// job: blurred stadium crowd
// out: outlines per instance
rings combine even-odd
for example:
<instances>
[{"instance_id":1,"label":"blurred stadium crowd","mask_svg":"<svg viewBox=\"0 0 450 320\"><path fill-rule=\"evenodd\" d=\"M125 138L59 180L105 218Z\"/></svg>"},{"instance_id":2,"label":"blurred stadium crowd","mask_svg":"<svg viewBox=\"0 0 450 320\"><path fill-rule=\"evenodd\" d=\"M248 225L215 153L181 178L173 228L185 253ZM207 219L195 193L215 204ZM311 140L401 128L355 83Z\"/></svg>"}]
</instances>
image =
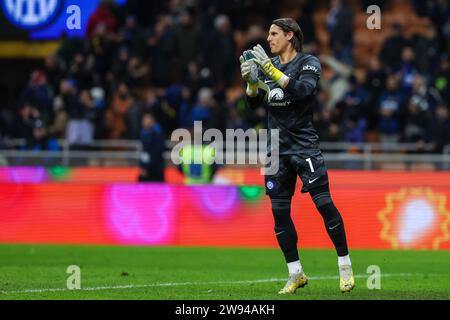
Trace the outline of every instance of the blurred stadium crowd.
<instances>
[{"instance_id":1,"label":"blurred stadium crowd","mask_svg":"<svg viewBox=\"0 0 450 320\"><path fill-rule=\"evenodd\" d=\"M388 34L375 52L368 51L363 57L355 50L356 22L365 28L365 20L356 20L356 13L366 18L365 9L372 4L380 5L383 13L391 8L383 1L353 1L335 0L322 2L305 0L255 0L233 1L199 0L173 0L169 1L129 1L125 7L118 7L106 1L100 5L89 19L86 38L64 38L58 51L46 57L42 69L31 72L28 86L23 89L15 109L1 116L0 137L23 138L27 141L23 148L52 150L59 149L56 139L67 139L71 145L87 145L94 139L141 139L143 116L152 114L167 139L175 128L192 126L194 121L202 120L204 128L263 128L266 121L266 111L261 108L253 113L245 106L244 85L240 78L238 57L242 51L260 43L266 46L267 29L273 19L283 16L296 17L304 33L305 51L318 56L322 64L322 76L314 119L322 141L363 142L389 141L417 143L419 152L422 144L430 141L435 144L434 152L442 152L442 147L450 142L449 92L450 70L450 7L446 1L407 1L414 10L414 15L426 23L418 32L407 32L408 25L394 20L381 26ZM313 18L319 10L327 12L323 20ZM318 35L319 27L326 31L325 44Z\"/></svg>"}]
</instances>

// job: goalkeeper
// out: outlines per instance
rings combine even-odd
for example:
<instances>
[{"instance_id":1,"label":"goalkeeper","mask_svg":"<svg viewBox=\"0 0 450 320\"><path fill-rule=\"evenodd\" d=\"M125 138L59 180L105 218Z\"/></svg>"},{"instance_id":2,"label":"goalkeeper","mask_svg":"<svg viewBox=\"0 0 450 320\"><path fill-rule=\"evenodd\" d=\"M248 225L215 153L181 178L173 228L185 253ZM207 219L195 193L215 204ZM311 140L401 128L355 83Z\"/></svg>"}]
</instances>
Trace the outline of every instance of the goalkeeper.
<instances>
[{"instance_id":1,"label":"goalkeeper","mask_svg":"<svg viewBox=\"0 0 450 320\"><path fill-rule=\"evenodd\" d=\"M279 169L277 173L264 176L266 193L270 198L275 224L274 230L277 240L286 260L289 276L287 283L278 293L283 294L295 293L296 289L306 285L308 281L300 262L297 247L297 233L291 217L291 199L295 190L297 175L302 179L301 193L309 192L324 221L327 232L337 251L340 280L339 286L342 292L350 292L354 286L354 279L347 244L343 220L331 197L327 170L319 145L319 139L313 124L313 111L321 69L319 60L314 56L302 53L303 35L299 26L293 19L283 18L272 21L267 40L274 58L270 59L261 46L257 45L251 50L247 51L240 57L242 78L247 82L246 95L249 106L253 109L263 105L268 109L268 129L279 129ZM267 150L270 152L271 143L269 134Z\"/></svg>"}]
</instances>

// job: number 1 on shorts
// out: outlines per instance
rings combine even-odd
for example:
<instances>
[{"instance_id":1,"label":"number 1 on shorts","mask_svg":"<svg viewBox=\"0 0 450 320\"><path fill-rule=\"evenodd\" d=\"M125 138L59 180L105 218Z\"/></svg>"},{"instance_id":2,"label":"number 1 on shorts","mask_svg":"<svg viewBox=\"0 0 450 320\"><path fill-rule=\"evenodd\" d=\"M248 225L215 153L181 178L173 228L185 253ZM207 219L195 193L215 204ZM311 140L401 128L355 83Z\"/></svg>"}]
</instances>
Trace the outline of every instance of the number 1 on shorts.
<instances>
[{"instance_id":1,"label":"number 1 on shorts","mask_svg":"<svg viewBox=\"0 0 450 320\"><path fill-rule=\"evenodd\" d=\"M307 158L306 161L308 162L312 173L314 172L313 164L312 163L311 158Z\"/></svg>"}]
</instances>

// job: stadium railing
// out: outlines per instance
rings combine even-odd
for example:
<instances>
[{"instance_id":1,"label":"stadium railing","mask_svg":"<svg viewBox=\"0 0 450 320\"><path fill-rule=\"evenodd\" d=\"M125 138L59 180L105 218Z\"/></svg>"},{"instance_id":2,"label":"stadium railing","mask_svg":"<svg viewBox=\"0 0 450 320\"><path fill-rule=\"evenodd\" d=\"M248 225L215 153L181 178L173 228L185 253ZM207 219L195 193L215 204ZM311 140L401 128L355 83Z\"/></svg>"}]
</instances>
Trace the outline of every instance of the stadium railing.
<instances>
[{"instance_id":1,"label":"stadium railing","mask_svg":"<svg viewBox=\"0 0 450 320\"><path fill-rule=\"evenodd\" d=\"M142 152L142 145L140 141L136 140L93 140L91 143L83 145L70 145L67 140L61 139L57 141L61 149L57 151L37 150L26 150L22 149L26 142L24 139L11 139L5 143L8 149L0 150L0 165L25 166L41 165L48 166L131 166L135 166L139 164L139 160Z\"/></svg>"},{"instance_id":2,"label":"stadium railing","mask_svg":"<svg viewBox=\"0 0 450 320\"><path fill-rule=\"evenodd\" d=\"M433 153L434 145L428 144L418 145L414 143L357 143L335 142L321 142L320 147L323 151L327 166L331 169L368 170L450 170L450 144L445 146L442 153ZM41 165L46 166L120 166L127 167L139 165L142 152L142 146L139 140L95 140L87 145L69 145L66 140L58 140L61 150L54 151L20 150L25 143L24 139L15 139L7 141L7 149L0 150L0 165L23 166ZM256 158L261 151L258 147L258 142L247 142L243 144L235 144L235 157ZM171 160L171 150L177 142L167 141L164 156L168 165L173 164ZM265 141L260 141L259 145L265 145Z\"/></svg>"}]
</instances>

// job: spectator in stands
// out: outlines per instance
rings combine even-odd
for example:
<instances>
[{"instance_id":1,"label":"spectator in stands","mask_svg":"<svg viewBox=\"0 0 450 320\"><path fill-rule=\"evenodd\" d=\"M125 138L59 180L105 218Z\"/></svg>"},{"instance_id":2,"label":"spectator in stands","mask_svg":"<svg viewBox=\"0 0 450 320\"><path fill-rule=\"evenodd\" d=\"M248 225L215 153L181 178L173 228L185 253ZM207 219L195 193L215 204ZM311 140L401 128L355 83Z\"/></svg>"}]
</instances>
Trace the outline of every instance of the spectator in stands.
<instances>
[{"instance_id":1,"label":"spectator in stands","mask_svg":"<svg viewBox=\"0 0 450 320\"><path fill-rule=\"evenodd\" d=\"M449 53L450 49L450 19L447 19L445 23L442 27L442 37L440 37L443 49L444 48L445 48L447 53Z\"/></svg>"},{"instance_id":2,"label":"spectator in stands","mask_svg":"<svg viewBox=\"0 0 450 320\"><path fill-rule=\"evenodd\" d=\"M367 93L364 89L358 82L354 74L349 79L349 88L347 92L345 92L342 101L335 107L339 110L341 121L343 122L350 118L358 119L365 116L367 103Z\"/></svg>"},{"instance_id":3,"label":"spectator in stands","mask_svg":"<svg viewBox=\"0 0 450 320\"><path fill-rule=\"evenodd\" d=\"M241 129L246 130L249 128L246 122L245 123L245 118L240 115L238 109L234 107L230 107L229 111L229 115L227 121L226 128L229 129Z\"/></svg>"},{"instance_id":4,"label":"spectator in stands","mask_svg":"<svg viewBox=\"0 0 450 320\"><path fill-rule=\"evenodd\" d=\"M112 99L111 104L106 112L106 119L105 124L107 132L107 137L111 139L121 139L125 138L127 129L126 126L126 115L128 111L132 105L134 101L133 97L130 92L129 88L126 84L122 82L117 87L114 93Z\"/></svg>"},{"instance_id":5,"label":"spectator in stands","mask_svg":"<svg viewBox=\"0 0 450 320\"><path fill-rule=\"evenodd\" d=\"M317 40L316 27L314 23L314 13L317 8L318 2L311 0L307 0L303 2L300 8L300 15L295 19L301 28L304 36L304 47L308 47Z\"/></svg>"},{"instance_id":6,"label":"spectator in stands","mask_svg":"<svg viewBox=\"0 0 450 320\"><path fill-rule=\"evenodd\" d=\"M29 150L42 151L46 150L49 151L58 151L60 148L55 138L49 137L46 130L45 123L40 119L36 119L33 123L32 131L32 135L26 140L26 144L25 149Z\"/></svg>"},{"instance_id":7,"label":"spectator in stands","mask_svg":"<svg viewBox=\"0 0 450 320\"><path fill-rule=\"evenodd\" d=\"M51 87L47 82L47 78L44 72L36 70L31 73L30 80L28 87L23 91L19 100L19 104L31 103L35 107L39 110L40 116L44 121L49 121L53 116L53 99L54 95L53 91Z\"/></svg>"},{"instance_id":8,"label":"spectator in stands","mask_svg":"<svg viewBox=\"0 0 450 320\"><path fill-rule=\"evenodd\" d=\"M190 104L191 94L189 89L181 83L175 83L166 88L162 98L167 104L167 106L171 109L172 113L170 117L171 120L168 128L170 132L171 131L177 128L182 127L187 127L191 125L190 116L191 109Z\"/></svg>"},{"instance_id":9,"label":"spectator in stands","mask_svg":"<svg viewBox=\"0 0 450 320\"><path fill-rule=\"evenodd\" d=\"M92 49L93 49L90 45L90 40L79 37L68 38L67 34L63 33L61 41L61 45L56 54L60 61L60 70L63 74L62 77L66 76L67 69L76 54L80 52L83 54L91 53Z\"/></svg>"},{"instance_id":10,"label":"spectator in stands","mask_svg":"<svg viewBox=\"0 0 450 320\"><path fill-rule=\"evenodd\" d=\"M136 140L140 139L141 128L141 124L144 111L144 107L142 101L136 96L133 100L133 102L127 112L125 117L126 133L125 135L126 139Z\"/></svg>"},{"instance_id":11,"label":"spectator in stands","mask_svg":"<svg viewBox=\"0 0 450 320\"><path fill-rule=\"evenodd\" d=\"M335 58L331 56L325 55L321 55L320 58L323 67L322 72L322 76L321 80L319 84L322 90L326 92L326 108L333 109L338 102L342 100L344 93L348 91L349 85L348 81L351 75L352 75L353 69L349 66L339 61Z\"/></svg>"},{"instance_id":12,"label":"spectator in stands","mask_svg":"<svg viewBox=\"0 0 450 320\"><path fill-rule=\"evenodd\" d=\"M402 27L399 23L392 23L390 31L390 35L386 39L383 44L379 56L380 60L383 64L385 68L392 68L399 65L401 61L401 54L404 47L408 45L408 40L404 37Z\"/></svg>"},{"instance_id":13,"label":"spectator in stands","mask_svg":"<svg viewBox=\"0 0 450 320\"><path fill-rule=\"evenodd\" d=\"M12 130L14 123L14 116L7 110L0 110L0 149L6 149L8 146L8 140L11 136L13 131Z\"/></svg>"},{"instance_id":14,"label":"spectator in stands","mask_svg":"<svg viewBox=\"0 0 450 320\"><path fill-rule=\"evenodd\" d=\"M430 25L427 28L423 36L419 34L414 37L414 48L416 59L416 65L419 72L423 74L429 74L429 78L435 75L439 66L439 52L441 51L440 44L437 37L436 31L434 27Z\"/></svg>"},{"instance_id":15,"label":"spectator in stands","mask_svg":"<svg viewBox=\"0 0 450 320\"><path fill-rule=\"evenodd\" d=\"M150 58L150 74L152 83L157 86L167 86L171 81L173 74L180 74L179 70L177 70L174 60L175 52L175 38L174 33L171 28L171 21L168 15L160 15L150 35L147 36L145 49L143 55Z\"/></svg>"},{"instance_id":16,"label":"spectator in stands","mask_svg":"<svg viewBox=\"0 0 450 320\"><path fill-rule=\"evenodd\" d=\"M130 58L130 50L127 46L123 45L121 46L120 46L117 53L113 59L113 63L109 72L108 77L107 75L109 81L113 82L117 81L119 79L126 79L127 75L127 72L128 62Z\"/></svg>"},{"instance_id":17,"label":"spectator in stands","mask_svg":"<svg viewBox=\"0 0 450 320\"><path fill-rule=\"evenodd\" d=\"M155 118L151 112L145 112L142 119L142 126L140 138L143 148L140 164L141 172L140 171L139 181L157 181L164 182L164 162L163 153L165 149L165 137L161 127L156 121Z\"/></svg>"},{"instance_id":18,"label":"spectator in stands","mask_svg":"<svg viewBox=\"0 0 450 320\"><path fill-rule=\"evenodd\" d=\"M394 75L391 75L387 78L386 89L381 96L378 105L379 118L378 123L378 130L380 133L380 138L381 142L398 142L400 137L401 124L399 119L404 103L404 99L399 89L399 81L398 77Z\"/></svg>"},{"instance_id":19,"label":"spectator in stands","mask_svg":"<svg viewBox=\"0 0 450 320\"><path fill-rule=\"evenodd\" d=\"M133 15L127 15L125 18L125 22L123 26L119 31L119 37L121 44L127 47L128 48L133 48L135 45L137 40L138 32L137 18Z\"/></svg>"},{"instance_id":20,"label":"spectator in stands","mask_svg":"<svg viewBox=\"0 0 450 320\"><path fill-rule=\"evenodd\" d=\"M94 135L94 129L89 108L92 108L93 103L87 90L82 90L79 97L78 95L78 91L74 81L70 79L64 79L61 83L60 90L62 99L65 107L69 115L69 119L67 126L67 131L66 136L67 140L70 145L88 145L92 142Z\"/></svg>"},{"instance_id":21,"label":"spectator in stands","mask_svg":"<svg viewBox=\"0 0 450 320\"><path fill-rule=\"evenodd\" d=\"M424 78L418 75L414 78L412 91L409 99L423 111L428 112L433 112L436 106L437 105L442 103L441 97L438 91L434 88L427 85Z\"/></svg>"},{"instance_id":22,"label":"spectator in stands","mask_svg":"<svg viewBox=\"0 0 450 320\"><path fill-rule=\"evenodd\" d=\"M88 125L93 128L92 129L92 135L93 133L92 139L94 138L95 134L95 124L96 124L99 117L99 111L97 107L96 102L93 96L92 95L91 90L85 89L80 92L79 102L83 110L84 119L87 120Z\"/></svg>"},{"instance_id":23,"label":"spectator in stands","mask_svg":"<svg viewBox=\"0 0 450 320\"><path fill-rule=\"evenodd\" d=\"M450 9L450 7L447 0L437 0L439 1L431 0L425 0L427 1L419 0L413 0L413 5L416 12L420 17L428 17L430 21L434 26L440 39L444 39L443 28L448 21L448 16Z\"/></svg>"},{"instance_id":24,"label":"spectator in stands","mask_svg":"<svg viewBox=\"0 0 450 320\"><path fill-rule=\"evenodd\" d=\"M401 55L401 62L399 66L395 68L395 72L399 74L400 78L400 89L403 95L406 96L410 95L413 87L414 80L418 74L418 71L416 67L415 60L415 55L414 51L411 47L407 46L403 48Z\"/></svg>"},{"instance_id":25,"label":"spectator in stands","mask_svg":"<svg viewBox=\"0 0 450 320\"><path fill-rule=\"evenodd\" d=\"M429 110L425 110L420 106L419 102L414 100L410 100L408 107L404 130L403 131L403 138L404 142L409 143L417 143L419 149L414 151L419 151L420 147L429 141L429 134L431 127L431 123L430 114Z\"/></svg>"},{"instance_id":26,"label":"spectator in stands","mask_svg":"<svg viewBox=\"0 0 450 320\"><path fill-rule=\"evenodd\" d=\"M369 62L369 66L368 71L366 77L364 88L368 94L367 109L366 115L368 122L368 130L374 129L376 126L378 114L377 109L377 105L379 101L381 95L385 89L385 84L387 75L381 65L379 59L374 55Z\"/></svg>"},{"instance_id":27,"label":"spectator in stands","mask_svg":"<svg viewBox=\"0 0 450 320\"><path fill-rule=\"evenodd\" d=\"M128 61L127 68L124 81L128 86L133 87L140 87L146 84L149 70L147 65L143 63L141 59L137 56L132 56ZM119 80L122 78L116 78Z\"/></svg>"},{"instance_id":28,"label":"spectator in stands","mask_svg":"<svg viewBox=\"0 0 450 320\"><path fill-rule=\"evenodd\" d=\"M152 87L151 87L144 89L141 94L141 98L140 98L143 104L143 107L144 111L148 111L152 113L156 119L157 123L161 123L162 119L162 115L160 115L161 104L161 100L160 95L157 89Z\"/></svg>"},{"instance_id":29,"label":"spectator in stands","mask_svg":"<svg viewBox=\"0 0 450 320\"><path fill-rule=\"evenodd\" d=\"M69 118L73 119L77 119L82 117L82 110L79 104L78 99L78 91L76 82L72 79L67 78L61 80L59 90L61 99L63 100L64 106L69 115Z\"/></svg>"},{"instance_id":30,"label":"spectator in stands","mask_svg":"<svg viewBox=\"0 0 450 320\"><path fill-rule=\"evenodd\" d=\"M367 121L365 117L367 102L367 93L359 83L354 75L351 75L349 82L350 86L348 91L344 95L343 100L336 106L336 110L338 113L339 122L341 123L342 138L347 142L363 142L365 139L365 132L367 125Z\"/></svg>"},{"instance_id":31,"label":"spectator in stands","mask_svg":"<svg viewBox=\"0 0 450 320\"><path fill-rule=\"evenodd\" d=\"M331 0L331 7L327 19L327 28L330 35L329 40L329 45L333 52L333 55L340 61L349 65L353 65L352 47L353 49L353 14L351 9L347 4L347 0Z\"/></svg>"},{"instance_id":32,"label":"spectator in stands","mask_svg":"<svg viewBox=\"0 0 450 320\"><path fill-rule=\"evenodd\" d=\"M233 105L232 103L228 106L228 110L229 108L226 128L238 129L239 128L246 130L252 127L248 120L249 116L247 104L244 96L240 96L242 97L237 98Z\"/></svg>"},{"instance_id":33,"label":"spectator in stands","mask_svg":"<svg viewBox=\"0 0 450 320\"><path fill-rule=\"evenodd\" d=\"M100 25L104 28L107 33L113 33L117 32L118 26L118 22L116 17L113 12L112 8L112 4L107 1L102 1L100 5L96 9L92 15L89 18L87 26L87 34L90 39L94 34Z\"/></svg>"},{"instance_id":34,"label":"spectator in stands","mask_svg":"<svg viewBox=\"0 0 450 320\"><path fill-rule=\"evenodd\" d=\"M12 128L13 137L18 138L29 140L32 138L34 124L37 119L39 119L40 115L39 110L33 105L29 103L25 103L25 104L21 106L14 122L13 129Z\"/></svg>"},{"instance_id":35,"label":"spectator in stands","mask_svg":"<svg viewBox=\"0 0 450 320\"><path fill-rule=\"evenodd\" d=\"M108 33L107 27L101 23L96 26L92 35L90 38L90 45L94 59L94 71L97 77L97 83L104 84L107 73L109 72L114 55L114 49L116 45L114 35Z\"/></svg>"},{"instance_id":36,"label":"spectator in stands","mask_svg":"<svg viewBox=\"0 0 450 320\"><path fill-rule=\"evenodd\" d=\"M339 126L336 120L333 116L334 110L330 110L326 108L322 108L319 112L314 113L314 125L317 129L320 137L322 141L333 142L338 142L341 138L341 131Z\"/></svg>"},{"instance_id":37,"label":"spectator in stands","mask_svg":"<svg viewBox=\"0 0 450 320\"><path fill-rule=\"evenodd\" d=\"M45 57L44 62L44 72L47 78L48 83L54 92L55 96L59 94L59 84L63 76L62 66L62 62L60 58L57 54L50 54Z\"/></svg>"},{"instance_id":38,"label":"spectator in stands","mask_svg":"<svg viewBox=\"0 0 450 320\"><path fill-rule=\"evenodd\" d=\"M261 44L266 52L270 52L270 49L266 40L266 34L264 30L261 25L257 24L256 24L249 26L247 33L247 43L244 45L243 50L251 50L255 46L258 44Z\"/></svg>"},{"instance_id":39,"label":"spectator in stands","mask_svg":"<svg viewBox=\"0 0 450 320\"><path fill-rule=\"evenodd\" d=\"M191 122L192 124L190 117L192 104L191 103L192 95L191 90L187 87L183 87L181 94L181 100L179 104L178 111L179 127L184 128L190 127L189 126Z\"/></svg>"},{"instance_id":40,"label":"spectator in stands","mask_svg":"<svg viewBox=\"0 0 450 320\"><path fill-rule=\"evenodd\" d=\"M197 104L193 107L191 116L192 122L191 124L192 126L194 121L208 121L211 115L211 110L215 102L213 98L213 91L209 88L201 88L198 94L198 99Z\"/></svg>"},{"instance_id":41,"label":"spectator in stands","mask_svg":"<svg viewBox=\"0 0 450 320\"><path fill-rule=\"evenodd\" d=\"M275 5L268 0L250 0L243 3L232 1L128 1L123 11L117 14L112 4L101 4L89 21L88 38L69 38L64 34L61 46L56 53L46 57L43 64L43 72L32 72L29 85L22 93L15 123L10 125L13 137L30 138L33 134L33 124L37 117L42 120L48 137L65 137L64 122L71 123L66 129L71 141L85 141L80 135L93 130L83 130L73 124L85 121L93 125L96 138L140 139L142 114L150 110L167 136L177 127L190 127L195 119L204 121L204 126L223 129L226 125L237 128L265 127L266 111L262 108L250 114L237 93L239 89L234 81L239 70L237 63L239 51L252 47L257 43L267 46L266 35L260 26L270 21L281 9L286 11L293 6L290 0L280 1ZM422 16L430 18L430 25L411 42L405 36L411 27L405 24L405 34L400 24L392 24L390 34L379 52L379 58L367 56L368 66L351 66L353 15L345 1L333 0L327 19L332 56L323 56L319 42L314 41L314 26L310 18L317 6L313 0L304 0L292 13L306 32L305 51L320 57L323 66L317 110L313 116L323 141L361 141L368 130L381 130L382 140L414 139L408 133L417 116L407 107L412 105L444 119L445 112L440 105L450 105L450 65L447 52L450 47L450 21L447 16L449 5L444 1L415 1ZM364 88L369 96L362 100L361 88L354 89L351 76L357 71L358 76L366 71ZM432 139L443 139L445 128L432 135ZM198 95L211 99L214 103L199 103ZM382 5L382 1L364 1L363 10L370 4ZM362 112L361 101L367 99L367 112ZM211 88L209 93L200 92L203 87ZM385 88L388 76L390 80L389 88ZM399 78L401 82L400 90L397 83Z\"/></svg>"},{"instance_id":42,"label":"spectator in stands","mask_svg":"<svg viewBox=\"0 0 450 320\"><path fill-rule=\"evenodd\" d=\"M342 129L343 137L343 141L351 143L361 143L365 141L365 136L367 125L367 120L363 117L358 117L356 113L348 116L343 124Z\"/></svg>"},{"instance_id":43,"label":"spectator in stands","mask_svg":"<svg viewBox=\"0 0 450 320\"><path fill-rule=\"evenodd\" d=\"M214 21L214 30L209 35L205 45L203 61L205 62L205 66L209 69L213 77L214 84L222 81L228 87L232 84L234 72L238 67L235 55L235 44L231 28L231 24L228 16L222 14L217 16Z\"/></svg>"},{"instance_id":44,"label":"spectator in stands","mask_svg":"<svg viewBox=\"0 0 450 320\"><path fill-rule=\"evenodd\" d=\"M203 43L202 32L195 19L193 10L183 10L179 16L179 24L174 31L174 38L176 54L177 57L180 61L181 66L180 67L183 73L187 72L189 63L198 63L201 55Z\"/></svg>"},{"instance_id":45,"label":"spectator in stands","mask_svg":"<svg viewBox=\"0 0 450 320\"><path fill-rule=\"evenodd\" d=\"M450 64L447 54L446 56L445 54L441 56L440 63L440 67L438 72L434 80L434 86L438 91L442 98L446 103L450 103Z\"/></svg>"},{"instance_id":46,"label":"spectator in stands","mask_svg":"<svg viewBox=\"0 0 450 320\"><path fill-rule=\"evenodd\" d=\"M158 16L164 11L165 11L167 7L168 1L144 1L128 0L125 6L125 10L136 16L140 26L147 27L154 25Z\"/></svg>"},{"instance_id":47,"label":"spectator in stands","mask_svg":"<svg viewBox=\"0 0 450 320\"><path fill-rule=\"evenodd\" d=\"M54 118L51 124L47 129L48 136L53 138L60 139L65 139L66 137L67 123L68 125L69 118L68 114L65 109L63 100L59 95L54 99L53 106L54 114Z\"/></svg>"},{"instance_id":48,"label":"spectator in stands","mask_svg":"<svg viewBox=\"0 0 450 320\"><path fill-rule=\"evenodd\" d=\"M92 87L94 80L93 76L94 64L95 60L93 55L81 53L82 52L78 52L72 57L74 58L70 61L66 75L77 83L78 89L83 90Z\"/></svg>"},{"instance_id":49,"label":"spectator in stands","mask_svg":"<svg viewBox=\"0 0 450 320\"><path fill-rule=\"evenodd\" d=\"M450 120L449 109L444 105L438 105L434 113L433 124L431 127L431 133L432 141L435 143L434 152L438 153L442 153L445 146L450 145Z\"/></svg>"}]
</instances>

